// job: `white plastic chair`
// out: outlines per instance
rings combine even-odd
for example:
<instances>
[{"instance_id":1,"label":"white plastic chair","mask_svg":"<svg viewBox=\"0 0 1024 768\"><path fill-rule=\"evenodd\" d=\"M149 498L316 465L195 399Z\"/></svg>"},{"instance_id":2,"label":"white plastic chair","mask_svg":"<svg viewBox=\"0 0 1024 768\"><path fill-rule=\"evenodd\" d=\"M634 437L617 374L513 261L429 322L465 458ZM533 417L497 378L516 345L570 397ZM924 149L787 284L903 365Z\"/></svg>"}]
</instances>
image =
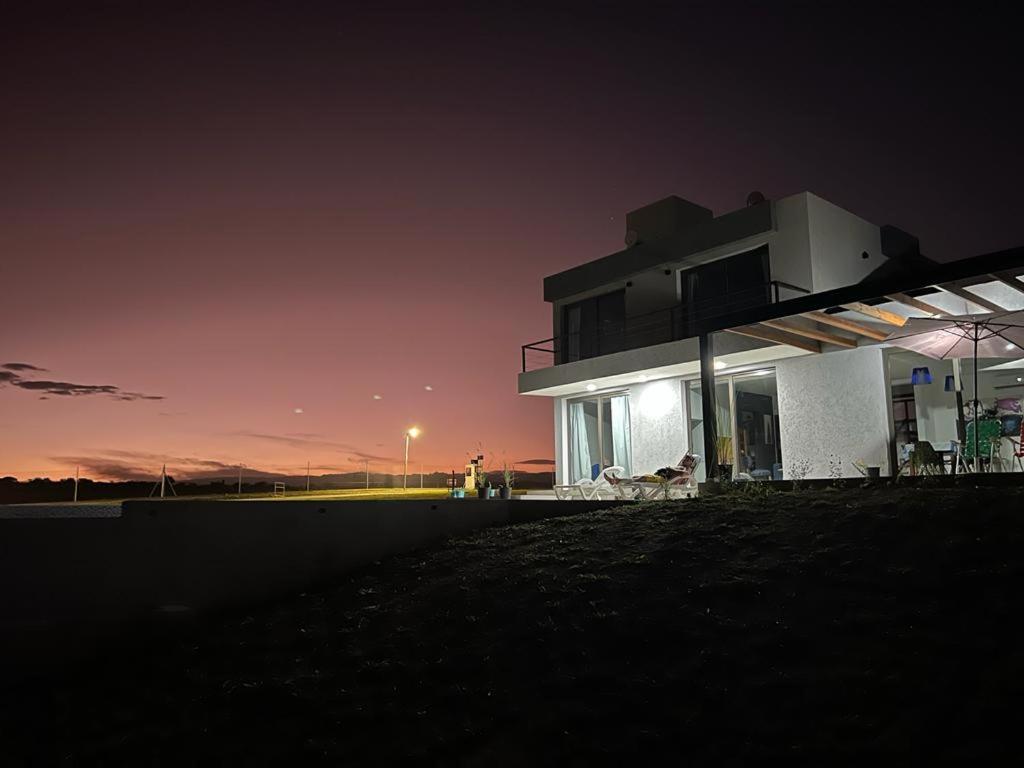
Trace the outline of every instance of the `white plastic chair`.
<instances>
[{"instance_id":1,"label":"white plastic chair","mask_svg":"<svg viewBox=\"0 0 1024 768\"><path fill-rule=\"evenodd\" d=\"M616 485L609 480L609 476L626 472L622 466L611 466L602 470L596 479L582 478L575 483L567 485L556 485L553 489L557 498L564 500L570 500L576 495L583 500L615 499L620 497Z\"/></svg>"}]
</instances>

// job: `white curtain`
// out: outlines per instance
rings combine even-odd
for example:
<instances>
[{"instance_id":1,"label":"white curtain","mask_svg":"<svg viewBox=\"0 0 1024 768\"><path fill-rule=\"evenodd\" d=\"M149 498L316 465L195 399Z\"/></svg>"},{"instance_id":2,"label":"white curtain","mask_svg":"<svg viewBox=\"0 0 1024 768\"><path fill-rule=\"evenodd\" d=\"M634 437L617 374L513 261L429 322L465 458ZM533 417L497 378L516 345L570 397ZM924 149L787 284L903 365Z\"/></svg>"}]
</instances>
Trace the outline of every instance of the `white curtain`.
<instances>
[{"instance_id":1,"label":"white curtain","mask_svg":"<svg viewBox=\"0 0 1024 768\"><path fill-rule=\"evenodd\" d=\"M613 454L611 464L624 467L626 476L631 475L631 451L629 405L627 396L610 397L611 411L612 448Z\"/></svg>"},{"instance_id":2,"label":"white curtain","mask_svg":"<svg viewBox=\"0 0 1024 768\"><path fill-rule=\"evenodd\" d=\"M574 402L569 404L570 426L570 482L575 482L583 478L590 478L592 464L583 402Z\"/></svg>"}]
</instances>

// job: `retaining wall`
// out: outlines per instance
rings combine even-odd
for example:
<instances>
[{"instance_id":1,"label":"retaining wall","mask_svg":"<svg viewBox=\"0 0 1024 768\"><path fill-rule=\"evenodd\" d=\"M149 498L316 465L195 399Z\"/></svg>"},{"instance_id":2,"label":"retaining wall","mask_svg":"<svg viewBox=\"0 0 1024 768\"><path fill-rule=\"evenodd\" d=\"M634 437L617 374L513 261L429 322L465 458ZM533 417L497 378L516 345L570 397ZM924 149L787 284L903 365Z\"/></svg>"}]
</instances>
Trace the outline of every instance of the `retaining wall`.
<instances>
[{"instance_id":1,"label":"retaining wall","mask_svg":"<svg viewBox=\"0 0 1024 768\"><path fill-rule=\"evenodd\" d=\"M537 519L615 506L615 502L557 502L505 500L367 501L220 501L184 500L124 501L120 517L42 517L19 517L0 520L0 673L67 655L70 636L77 647L88 647L117 632L119 627L160 614L190 614L224 606L261 601L315 584L389 555L407 551L484 526Z\"/></svg>"}]
</instances>

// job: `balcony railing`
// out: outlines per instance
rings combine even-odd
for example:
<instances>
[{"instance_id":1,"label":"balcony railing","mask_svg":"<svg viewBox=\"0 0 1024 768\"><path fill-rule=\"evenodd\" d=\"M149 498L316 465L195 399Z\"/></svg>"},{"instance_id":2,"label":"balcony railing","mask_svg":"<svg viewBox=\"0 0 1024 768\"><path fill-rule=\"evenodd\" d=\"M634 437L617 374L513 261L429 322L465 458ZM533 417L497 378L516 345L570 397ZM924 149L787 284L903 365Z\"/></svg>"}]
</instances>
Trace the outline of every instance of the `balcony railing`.
<instances>
[{"instance_id":1,"label":"balcony railing","mask_svg":"<svg viewBox=\"0 0 1024 768\"><path fill-rule=\"evenodd\" d=\"M691 330L698 322L706 322L716 316L780 301L780 290L810 293L805 289L780 281L772 281L767 284L744 290L726 293L704 301L676 304L661 310L627 317L623 322L572 333L566 333L522 346L522 371L526 372L584 359L690 338L695 335Z\"/></svg>"}]
</instances>

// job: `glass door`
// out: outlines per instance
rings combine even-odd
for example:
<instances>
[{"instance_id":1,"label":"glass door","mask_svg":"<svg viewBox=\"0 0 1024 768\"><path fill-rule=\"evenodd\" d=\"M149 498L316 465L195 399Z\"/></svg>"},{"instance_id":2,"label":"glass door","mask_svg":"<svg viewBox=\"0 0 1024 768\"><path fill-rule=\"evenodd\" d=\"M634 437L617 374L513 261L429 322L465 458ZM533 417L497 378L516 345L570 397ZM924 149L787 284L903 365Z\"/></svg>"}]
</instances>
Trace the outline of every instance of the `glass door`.
<instances>
[{"instance_id":1,"label":"glass door","mask_svg":"<svg viewBox=\"0 0 1024 768\"><path fill-rule=\"evenodd\" d=\"M574 483L583 478L595 479L605 467L622 466L627 477L632 472L629 403L628 394L622 393L570 401L568 405L569 451L569 481Z\"/></svg>"},{"instance_id":2,"label":"glass door","mask_svg":"<svg viewBox=\"0 0 1024 768\"><path fill-rule=\"evenodd\" d=\"M730 406L730 385L728 377L720 377L715 383L717 412L715 422L718 439L718 456L703 457L696 473L699 482L706 480L706 465L710 462L728 467L729 473L734 463L733 428L733 420ZM684 382L686 389L686 401L689 425L691 452L699 454L704 453L704 434L705 416L703 410L701 382L698 380Z\"/></svg>"},{"instance_id":3,"label":"glass door","mask_svg":"<svg viewBox=\"0 0 1024 768\"><path fill-rule=\"evenodd\" d=\"M718 439L716 456L704 457L697 472L698 480L706 480L706 466L710 461L720 466L722 475L747 479L781 479L781 448L779 440L778 404L774 371L769 369L741 374L716 377L716 424ZM684 382L691 451L703 454L705 421L699 379Z\"/></svg>"}]
</instances>

